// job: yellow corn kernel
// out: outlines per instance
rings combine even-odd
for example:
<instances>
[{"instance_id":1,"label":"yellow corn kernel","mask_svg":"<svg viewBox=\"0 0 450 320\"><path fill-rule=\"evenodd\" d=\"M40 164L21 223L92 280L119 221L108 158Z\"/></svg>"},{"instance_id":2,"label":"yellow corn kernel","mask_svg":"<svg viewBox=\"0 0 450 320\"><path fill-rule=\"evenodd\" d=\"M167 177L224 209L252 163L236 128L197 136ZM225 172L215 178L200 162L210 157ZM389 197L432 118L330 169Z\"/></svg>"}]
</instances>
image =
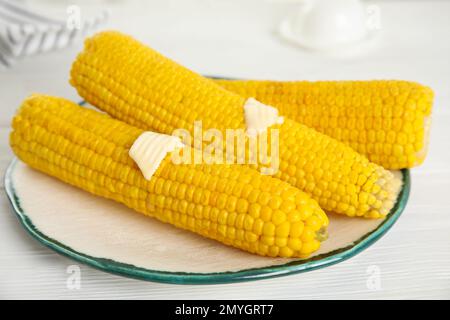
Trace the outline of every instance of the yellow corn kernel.
<instances>
[{"instance_id":1,"label":"yellow corn kernel","mask_svg":"<svg viewBox=\"0 0 450 320\"><path fill-rule=\"evenodd\" d=\"M287 237L289 234L291 223L287 221L285 221L276 227L275 234L278 237L288 238Z\"/></svg>"},{"instance_id":2,"label":"yellow corn kernel","mask_svg":"<svg viewBox=\"0 0 450 320\"><path fill-rule=\"evenodd\" d=\"M293 250L297 251L301 250L302 244L301 240L297 238L293 238L295 239L289 239L288 242L288 246Z\"/></svg>"},{"instance_id":3,"label":"yellow corn kernel","mask_svg":"<svg viewBox=\"0 0 450 320\"><path fill-rule=\"evenodd\" d=\"M318 231L322 226L324 224L323 221L320 220L320 218L314 215L311 215L306 221L306 225L314 231Z\"/></svg>"},{"instance_id":4,"label":"yellow corn kernel","mask_svg":"<svg viewBox=\"0 0 450 320\"><path fill-rule=\"evenodd\" d=\"M319 248L320 244L319 241L315 240L311 240L310 242L303 243L301 248L299 253L307 255L315 251Z\"/></svg>"},{"instance_id":5,"label":"yellow corn kernel","mask_svg":"<svg viewBox=\"0 0 450 320\"><path fill-rule=\"evenodd\" d=\"M263 227L263 235L266 236L274 236L275 234L276 227L274 223L270 222L266 222Z\"/></svg>"},{"instance_id":6,"label":"yellow corn kernel","mask_svg":"<svg viewBox=\"0 0 450 320\"><path fill-rule=\"evenodd\" d=\"M262 206L261 211L261 218L262 220L267 222L272 220L272 209L270 207L266 206Z\"/></svg>"},{"instance_id":7,"label":"yellow corn kernel","mask_svg":"<svg viewBox=\"0 0 450 320\"><path fill-rule=\"evenodd\" d=\"M302 235L302 237L300 238L303 243L308 243L312 241L316 237L315 233L312 229L308 227L304 227Z\"/></svg>"},{"instance_id":8,"label":"yellow corn kernel","mask_svg":"<svg viewBox=\"0 0 450 320\"><path fill-rule=\"evenodd\" d=\"M296 238L300 237L303 233L304 227L304 223L301 221L297 221L299 222L292 223L290 230L290 234L292 238Z\"/></svg>"}]
</instances>

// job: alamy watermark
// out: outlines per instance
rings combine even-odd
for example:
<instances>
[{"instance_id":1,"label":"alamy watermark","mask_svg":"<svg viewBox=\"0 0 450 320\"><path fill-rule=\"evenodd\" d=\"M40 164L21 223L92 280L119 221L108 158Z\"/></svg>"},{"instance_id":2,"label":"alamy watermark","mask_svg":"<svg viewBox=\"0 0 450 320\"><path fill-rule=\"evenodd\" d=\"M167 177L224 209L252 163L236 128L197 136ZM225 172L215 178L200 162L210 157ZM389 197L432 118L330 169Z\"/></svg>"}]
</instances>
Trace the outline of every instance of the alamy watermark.
<instances>
[{"instance_id":1,"label":"alamy watermark","mask_svg":"<svg viewBox=\"0 0 450 320\"><path fill-rule=\"evenodd\" d=\"M81 8L76 5L72 5L67 7L66 11L67 15L66 26L69 30L80 30L82 27Z\"/></svg>"},{"instance_id":2,"label":"alamy watermark","mask_svg":"<svg viewBox=\"0 0 450 320\"><path fill-rule=\"evenodd\" d=\"M370 30L380 30L381 28L381 10L379 6L377 5L368 5L366 8L366 12L367 16L366 21L366 27Z\"/></svg>"},{"instance_id":3,"label":"alamy watermark","mask_svg":"<svg viewBox=\"0 0 450 320\"><path fill-rule=\"evenodd\" d=\"M269 129L265 132L258 134L248 134L245 129L227 129L223 131L213 128L205 129L204 131L202 121L194 121L193 137L189 130L183 129L177 129L173 131L172 135L180 138L183 143L188 147L172 153L172 162L175 164L200 164L204 163L209 164L237 164L258 165L262 174L269 175L273 175L277 173L279 169L279 130L276 128Z\"/></svg>"},{"instance_id":4,"label":"alamy watermark","mask_svg":"<svg viewBox=\"0 0 450 320\"><path fill-rule=\"evenodd\" d=\"M379 266L375 265L371 265L366 269L366 273L368 277L366 281L366 286L368 290L373 291L378 291L382 290L381 281L381 270Z\"/></svg>"},{"instance_id":5,"label":"alamy watermark","mask_svg":"<svg viewBox=\"0 0 450 320\"><path fill-rule=\"evenodd\" d=\"M66 280L66 288L69 290L80 290L81 288L81 270L80 266L76 265L71 265L67 267L66 272L69 275Z\"/></svg>"}]
</instances>

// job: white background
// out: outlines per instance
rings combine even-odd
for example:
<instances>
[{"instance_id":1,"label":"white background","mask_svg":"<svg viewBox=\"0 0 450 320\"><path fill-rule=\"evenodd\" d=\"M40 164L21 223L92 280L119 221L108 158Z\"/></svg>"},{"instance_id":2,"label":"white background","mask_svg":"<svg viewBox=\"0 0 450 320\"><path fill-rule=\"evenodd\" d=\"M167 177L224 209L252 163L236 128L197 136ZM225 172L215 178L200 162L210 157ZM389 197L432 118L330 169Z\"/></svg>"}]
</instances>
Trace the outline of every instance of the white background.
<instances>
[{"instance_id":1,"label":"white background","mask_svg":"<svg viewBox=\"0 0 450 320\"><path fill-rule=\"evenodd\" d=\"M76 263L47 249L33 239L24 231L11 211L4 195L0 199L0 298L46 298L59 299L82 298L149 298L153 299L244 298L252 299L275 298L354 298L358 299L385 298L450 298L450 110L448 106L450 99L450 1L390 1L374 2L381 10L381 37L377 46L367 53L353 58L335 58L309 53L284 43L276 35L277 24L296 6L282 1L246 0L219 0L123 1L100 1L111 6L112 14L109 26L132 34L168 56L203 74L248 78L295 79L402 79L418 81L432 87L436 94L431 140L430 153L424 165L412 171L412 190L409 203L403 215L389 233L366 251L343 263L313 272L286 277L247 283L208 286L172 285L144 282L111 275L81 265L81 289L69 290L66 286L67 268ZM28 94L38 91L77 100L77 93L67 84L70 65L80 46L76 46L69 49L41 56L24 59L8 70L0 70L0 170L4 171L12 156L8 146L9 124L15 109ZM367 286L368 272L374 266L380 270L381 290L372 290ZM48 6L58 1L44 1L43 10L54 10Z\"/></svg>"}]
</instances>

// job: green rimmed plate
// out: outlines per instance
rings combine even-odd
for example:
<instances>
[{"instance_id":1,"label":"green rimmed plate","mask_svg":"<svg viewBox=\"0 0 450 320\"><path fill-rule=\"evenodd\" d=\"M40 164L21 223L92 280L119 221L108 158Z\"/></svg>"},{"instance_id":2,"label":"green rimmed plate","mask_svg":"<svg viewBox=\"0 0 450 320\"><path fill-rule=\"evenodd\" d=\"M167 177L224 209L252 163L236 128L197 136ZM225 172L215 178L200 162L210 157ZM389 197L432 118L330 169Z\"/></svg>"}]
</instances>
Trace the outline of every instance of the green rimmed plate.
<instances>
[{"instance_id":1,"label":"green rimmed plate","mask_svg":"<svg viewBox=\"0 0 450 320\"><path fill-rule=\"evenodd\" d=\"M346 260L367 248L387 232L403 212L408 199L410 188L410 178L408 169L397 172L403 179L403 187L395 207L384 220L352 219L334 215L330 216L330 236L316 255L306 260L264 258L246 253L159 222L139 214L117 203L96 197L36 171L14 158L7 170L5 180L6 192L15 213L24 227L35 239L55 251L79 262L107 272L143 280L181 284L211 284L247 281L275 277L309 271L328 266Z\"/></svg>"}]
</instances>

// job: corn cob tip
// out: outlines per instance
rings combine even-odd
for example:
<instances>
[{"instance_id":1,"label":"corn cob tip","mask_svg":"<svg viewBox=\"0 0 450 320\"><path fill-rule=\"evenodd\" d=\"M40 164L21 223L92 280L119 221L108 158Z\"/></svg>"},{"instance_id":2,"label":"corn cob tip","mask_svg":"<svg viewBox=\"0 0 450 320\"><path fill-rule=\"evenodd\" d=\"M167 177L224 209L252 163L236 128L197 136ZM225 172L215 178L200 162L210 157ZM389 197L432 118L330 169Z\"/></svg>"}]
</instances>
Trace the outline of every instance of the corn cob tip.
<instances>
[{"instance_id":1,"label":"corn cob tip","mask_svg":"<svg viewBox=\"0 0 450 320\"><path fill-rule=\"evenodd\" d=\"M417 166L421 165L424 161L428 153L430 137L432 119L430 114L430 116L424 118L424 124L423 131L424 131L423 135L424 135L422 144L422 148L418 150L415 154L415 158L413 164L413 166Z\"/></svg>"},{"instance_id":2,"label":"corn cob tip","mask_svg":"<svg viewBox=\"0 0 450 320\"><path fill-rule=\"evenodd\" d=\"M376 218L374 219L382 218L389 214L389 213L395 205L403 183L402 178L400 172L394 171L395 172L380 169L379 173L380 177L376 183L377 187L373 189L372 193L375 197L375 201L370 204L370 210L366 213L365 217L368 218Z\"/></svg>"},{"instance_id":3,"label":"corn cob tip","mask_svg":"<svg viewBox=\"0 0 450 320\"><path fill-rule=\"evenodd\" d=\"M323 227L317 231L316 234L316 239L321 242L322 242L328 239L328 229L325 227Z\"/></svg>"}]
</instances>

